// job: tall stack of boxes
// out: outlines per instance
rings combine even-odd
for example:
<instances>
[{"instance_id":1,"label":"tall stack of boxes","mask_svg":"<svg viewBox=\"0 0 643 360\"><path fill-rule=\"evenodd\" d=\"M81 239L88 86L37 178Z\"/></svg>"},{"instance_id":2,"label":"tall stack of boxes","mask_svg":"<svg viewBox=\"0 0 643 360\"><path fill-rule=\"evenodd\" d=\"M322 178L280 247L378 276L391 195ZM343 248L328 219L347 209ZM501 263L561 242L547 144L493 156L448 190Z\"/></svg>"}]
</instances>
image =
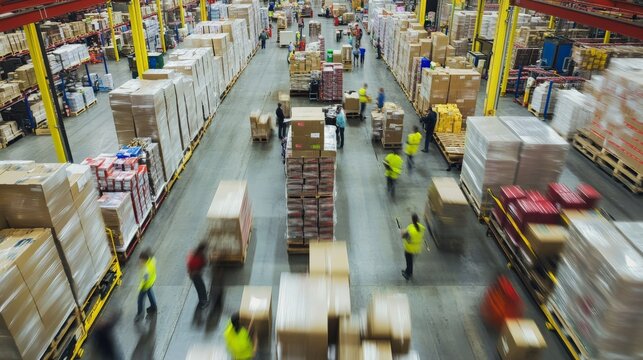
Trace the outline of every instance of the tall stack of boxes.
<instances>
[{"instance_id":1,"label":"tall stack of boxes","mask_svg":"<svg viewBox=\"0 0 643 360\"><path fill-rule=\"evenodd\" d=\"M317 71L321 69L321 60L319 51L297 51L295 54L289 65L290 82L290 91L308 91L310 86L311 74L313 71Z\"/></svg>"},{"instance_id":2,"label":"tall stack of boxes","mask_svg":"<svg viewBox=\"0 0 643 360\"><path fill-rule=\"evenodd\" d=\"M437 121L434 132L438 133L460 133L464 127L463 118L458 108L455 104L439 104L434 106L434 110L437 114Z\"/></svg>"},{"instance_id":3,"label":"tall stack of boxes","mask_svg":"<svg viewBox=\"0 0 643 360\"><path fill-rule=\"evenodd\" d=\"M306 247L311 242L320 241L332 241L334 237L334 215L336 138L334 132L334 127L325 125L324 115L320 108L292 108L291 128L288 139L286 158L286 172L287 178L286 187L288 215L287 220L287 235L289 247Z\"/></svg>"},{"instance_id":4,"label":"tall stack of boxes","mask_svg":"<svg viewBox=\"0 0 643 360\"><path fill-rule=\"evenodd\" d=\"M402 144L403 133L404 117L404 112L400 107L395 106L395 108L385 108L383 111L384 115L383 124L382 145L393 145Z\"/></svg>"},{"instance_id":5,"label":"tall stack of boxes","mask_svg":"<svg viewBox=\"0 0 643 360\"><path fill-rule=\"evenodd\" d=\"M320 95L320 99L324 101L341 101L343 96L343 65L338 63L322 63L322 77Z\"/></svg>"},{"instance_id":6,"label":"tall stack of boxes","mask_svg":"<svg viewBox=\"0 0 643 360\"><path fill-rule=\"evenodd\" d=\"M254 139L265 139L269 138L272 132L272 119L270 114L263 114L259 111L253 111L250 115L251 137Z\"/></svg>"},{"instance_id":7,"label":"tall stack of boxes","mask_svg":"<svg viewBox=\"0 0 643 360\"><path fill-rule=\"evenodd\" d=\"M464 243L466 236L462 228L457 226L463 214L469 205L460 188L456 180L452 178L442 177L433 177L428 190L428 195L425 210L425 218L431 230L431 233L437 245L441 248L461 249Z\"/></svg>"}]
</instances>

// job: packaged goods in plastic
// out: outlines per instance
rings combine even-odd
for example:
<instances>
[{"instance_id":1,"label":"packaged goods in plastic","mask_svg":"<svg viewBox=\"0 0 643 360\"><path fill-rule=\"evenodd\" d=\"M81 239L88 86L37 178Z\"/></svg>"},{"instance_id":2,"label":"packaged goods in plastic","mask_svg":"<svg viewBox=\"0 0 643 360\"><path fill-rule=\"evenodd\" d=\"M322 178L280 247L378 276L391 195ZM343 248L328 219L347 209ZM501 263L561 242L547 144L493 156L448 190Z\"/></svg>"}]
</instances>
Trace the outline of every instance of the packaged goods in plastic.
<instances>
[{"instance_id":1,"label":"packaged goods in plastic","mask_svg":"<svg viewBox=\"0 0 643 360\"><path fill-rule=\"evenodd\" d=\"M636 249L640 252L643 251L643 222L614 222L614 224L623 235L632 245Z\"/></svg>"},{"instance_id":2,"label":"packaged goods in plastic","mask_svg":"<svg viewBox=\"0 0 643 360\"><path fill-rule=\"evenodd\" d=\"M521 140L496 117L468 117L467 122L467 128L465 142L465 151L461 174L461 180L471 192L479 206L489 205L486 194L487 189L491 188L495 194L501 186L514 183L515 175L518 164Z\"/></svg>"},{"instance_id":3,"label":"packaged goods in plastic","mask_svg":"<svg viewBox=\"0 0 643 360\"><path fill-rule=\"evenodd\" d=\"M101 211L106 227L113 232L116 249L118 251L124 250L134 237L138 230L132 202L132 198L128 192L105 192L98 200Z\"/></svg>"},{"instance_id":4,"label":"packaged goods in plastic","mask_svg":"<svg viewBox=\"0 0 643 360\"><path fill-rule=\"evenodd\" d=\"M115 125L118 142L121 145L129 143L132 138L136 137L136 133L134 123L134 119L132 109L131 94L140 88L140 80L134 79L129 80L119 87L113 90L109 94L109 100Z\"/></svg>"},{"instance_id":5,"label":"packaged goods in plastic","mask_svg":"<svg viewBox=\"0 0 643 360\"><path fill-rule=\"evenodd\" d=\"M214 196L206 217L207 225L206 239L210 244L211 256L217 259L226 260L245 260L245 255L249 240L252 223L252 216L246 181L221 181Z\"/></svg>"},{"instance_id":6,"label":"packaged goods in plastic","mask_svg":"<svg viewBox=\"0 0 643 360\"><path fill-rule=\"evenodd\" d=\"M556 274L557 282L549 301L550 306L555 306L561 316L585 347L590 358L605 359L639 358L643 348L640 339L643 323L643 307L641 307L641 295L643 291L643 256L640 250L624 237L615 225L607 220L591 214L590 215L569 217L569 226L570 238L566 245Z\"/></svg>"},{"instance_id":7,"label":"packaged goods in plastic","mask_svg":"<svg viewBox=\"0 0 643 360\"><path fill-rule=\"evenodd\" d=\"M408 353L410 349L411 333L411 316L408 298L406 294L396 293L390 294L373 294L372 298L367 310L367 338L371 339L390 340L393 353Z\"/></svg>"},{"instance_id":8,"label":"packaged goods in plastic","mask_svg":"<svg viewBox=\"0 0 643 360\"><path fill-rule=\"evenodd\" d=\"M40 359L53 339L75 307L73 295L50 229L8 229L0 230L0 265L3 270L0 279L0 328L3 359Z\"/></svg>"},{"instance_id":9,"label":"packaged goods in plastic","mask_svg":"<svg viewBox=\"0 0 643 360\"><path fill-rule=\"evenodd\" d=\"M570 139L578 130L587 126L590 122L593 116L593 109L594 105L589 96L574 89L567 90L558 90L558 101L553 113L553 118L550 124L553 129L565 139Z\"/></svg>"},{"instance_id":10,"label":"packaged goods in plastic","mask_svg":"<svg viewBox=\"0 0 643 360\"><path fill-rule=\"evenodd\" d=\"M497 348L502 360L538 359L546 346L546 343L536 323L530 319L507 319L499 337Z\"/></svg>"},{"instance_id":11,"label":"packaged goods in plastic","mask_svg":"<svg viewBox=\"0 0 643 360\"><path fill-rule=\"evenodd\" d=\"M280 278L278 304L275 323L277 338L277 346L280 359L327 359L328 345L328 316L329 310L328 283L324 277L311 277L301 274L282 273Z\"/></svg>"},{"instance_id":12,"label":"packaged goods in plastic","mask_svg":"<svg viewBox=\"0 0 643 360\"><path fill-rule=\"evenodd\" d=\"M425 209L425 218L428 223L437 246L458 248L462 246L467 235L466 231L457 225L469 205L460 188L456 180L452 178L442 177L432 177L430 185L428 189L428 196Z\"/></svg>"},{"instance_id":13,"label":"packaged goods in plastic","mask_svg":"<svg viewBox=\"0 0 643 360\"><path fill-rule=\"evenodd\" d=\"M545 123L533 117L503 116L499 118L504 125L512 131L521 141L519 164L516 173L514 184L523 186L527 188L544 190L549 183L557 182L564 167L567 154L570 145Z\"/></svg>"}]
</instances>

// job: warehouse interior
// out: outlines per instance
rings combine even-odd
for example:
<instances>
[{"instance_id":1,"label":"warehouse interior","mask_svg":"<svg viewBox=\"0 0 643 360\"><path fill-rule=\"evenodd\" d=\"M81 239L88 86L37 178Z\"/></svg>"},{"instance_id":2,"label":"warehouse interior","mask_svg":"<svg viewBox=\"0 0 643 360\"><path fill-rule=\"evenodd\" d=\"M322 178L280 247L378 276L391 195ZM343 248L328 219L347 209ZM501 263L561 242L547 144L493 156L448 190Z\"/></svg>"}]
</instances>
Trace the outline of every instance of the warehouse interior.
<instances>
[{"instance_id":1,"label":"warehouse interior","mask_svg":"<svg viewBox=\"0 0 643 360\"><path fill-rule=\"evenodd\" d=\"M287 253L285 244L287 211L284 190L286 182L280 141L274 131L265 143L252 141L248 115L255 110L274 116L280 92L289 92L288 50L279 46L273 33L264 49L258 48L221 102L190 157L128 258L120 263L123 274L121 283L115 287L98 318L98 322L114 314L122 315L113 332L124 359L183 359L198 345L225 348L224 333L231 315L239 309L245 286L272 286L272 315L277 312L281 273L308 273L309 256ZM407 281L399 272L404 269L404 250L400 234L415 212L423 219L427 198L427 188L435 177L446 177L460 181L460 168L449 168L434 141L428 153L417 152L414 170L405 170L397 182L396 197L387 195L384 159L390 151L372 138L371 117L347 119L345 145L336 155L334 240L346 241L350 268L350 308L354 318L365 319L373 293L402 293L407 295L411 318L410 352L395 355L395 359L494 359L499 357L498 330L486 324L481 312L481 301L499 274L507 275L524 304L523 317L534 320L546 344L537 354L543 359L577 358L555 331L548 328L550 322L488 230L472 209L460 214L456 226L464 241L460 251L440 250L428 236L422 253L416 257L414 277ZM245 179L252 213L252 228L245 263L223 267L221 279L223 290L223 304L199 311L197 295L185 269L186 256L203 239L207 226L206 216L220 181ZM588 183L601 194L600 207L603 216L615 221L643 222L643 203L639 194L635 194L577 151L569 148L559 182L571 188ZM113 153L119 144L110 104L110 92L96 92L97 104L77 116L63 119L74 164L104 153ZM376 58L377 51L369 34L364 34L365 62L343 73L343 91L356 91L366 84L372 97L383 87L387 102L396 103L404 112L404 134L420 124L420 116L386 63ZM157 278L154 286L159 312L154 319L134 323L140 278L138 255L150 248L157 262ZM59 162L50 137L29 135L0 150L0 161L33 160L39 163ZM346 39L337 40L334 18L304 18L305 30L311 20L320 21L327 48L340 48ZM511 96L498 98L495 116L533 116ZM115 89L132 78L132 71L126 60L107 61ZM255 359L277 359L277 333L261 340ZM102 354L93 341L91 329L83 346L83 359L101 359ZM482 79L475 107L475 115L484 114L487 82ZM291 107L317 107L329 105L292 95ZM88 72L102 72L103 63L88 65ZM206 285L213 279L206 272ZM172 49L164 57L167 63ZM297 23L288 27L296 31Z\"/></svg>"}]
</instances>

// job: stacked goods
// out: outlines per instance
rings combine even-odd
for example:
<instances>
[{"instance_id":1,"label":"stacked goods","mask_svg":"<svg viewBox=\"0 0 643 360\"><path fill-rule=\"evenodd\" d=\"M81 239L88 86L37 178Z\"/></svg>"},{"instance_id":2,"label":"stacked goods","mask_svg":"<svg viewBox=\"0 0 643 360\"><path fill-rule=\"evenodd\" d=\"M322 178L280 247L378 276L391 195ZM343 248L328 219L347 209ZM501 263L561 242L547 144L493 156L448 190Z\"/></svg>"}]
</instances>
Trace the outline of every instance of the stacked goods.
<instances>
[{"instance_id":1,"label":"stacked goods","mask_svg":"<svg viewBox=\"0 0 643 360\"><path fill-rule=\"evenodd\" d=\"M312 39L317 38L321 33L321 23L318 21L311 21L308 23L309 27L309 38Z\"/></svg>"},{"instance_id":2,"label":"stacked goods","mask_svg":"<svg viewBox=\"0 0 643 360\"><path fill-rule=\"evenodd\" d=\"M321 100L326 101L338 101L342 100L343 92L343 65L336 63L322 63L322 76L320 96Z\"/></svg>"},{"instance_id":3,"label":"stacked goods","mask_svg":"<svg viewBox=\"0 0 643 360\"><path fill-rule=\"evenodd\" d=\"M504 116L499 118L503 124L518 137L521 142L519 160L513 184L536 189L543 189L549 184L557 181L564 167L569 144L545 123L533 117L514 117Z\"/></svg>"},{"instance_id":4,"label":"stacked goods","mask_svg":"<svg viewBox=\"0 0 643 360\"><path fill-rule=\"evenodd\" d=\"M575 68L579 69L590 70L603 70L606 66L608 56L608 52L606 50L599 48L590 47L582 45L574 45L572 49L572 59L574 62Z\"/></svg>"},{"instance_id":5,"label":"stacked goods","mask_svg":"<svg viewBox=\"0 0 643 360\"><path fill-rule=\"evenodd\" d=\"M496 117L469 117L467 121L466 144L461 174L461 180L480 209L487 208L488 202L486 194L488 188L496 193L501 185L513 184L518 163L521 140Z\"/></svg>"},{"instance_id":6,"label":"stacked goods","mask_svg":"<svg viewBox=\"0 0 643 360\"><path fill-rule=\"evenodd\" d=\"M570 239L563 252L556 276L557 280L554 290L549 299L549 305L554 307L558 314L572 330L585 348L588 358L636 358L641 352L640 338L643 314L640 304L640 295L643 290L643 282L641 278L641 266L643 259L640 246L635 246L625 238L613 224L603 218L592 216L588 217L578 216L569 220Z\"/></svg>"},{"instance_id":7,"label":"stacked goods","mask_svg":"<svg viewBox=\"0 0 643 360\"><path fill-rule=\"evenodd\" d=\"M360 106L359 99L359 94L355 91L349 91L344 93L343 98L343 108L346 114L355 114L359 113Z\"/></svg>"},{"instance_id":8,"label":"stacked goods","mask_svg":"<svg viewBox=\"0 0 643 360\"><path fill-rule=\"evenodd\" d=\"M387 108L386 105L383 111L384 114L382 144L385 145L390 145L401 144L403 135L404 115L404 111L400 108L396 106L396 108Z\"/></svg>"},{"instance_id":9,"label":"stacked goods","mask_svg":"<svg viewBox=\"0 0 643 360\"><path fill-rule=\"evenodd\" d=\"M351 12L347 12L341 15L343 23L346 24L347 24L351 23L355 21L355 14Z\"/></svg>"},{"instance_id":10,"label":"stacked goods","mask_svg":"<svg viewBox=\"0 0 643 360\"><path fill-rule=\"evenodd\" d=\"M422 78L420 90L420 95L424 102L425 108L421 109L423 113L427 110L429 105L443 104L447 103L447 99L449 94L449 88L450 76L447 70L442 68L431 69L425 67L422 71Z\"/></svg>"},{"instance_id":11,"label":"stacked goods","mask_svg":"<svg viewBox=\"0 0 643 360\"><path fill-rule=\"evenodd\" d=\"M453 104L439 104L434 106L434 110L437 114L437 122L434 131L440 133L460 133L463 129L463 120L462 115L459 110L457 105Z\"/></svg>"},{"instance_id":12,"label":"stacked goods","mask_svg":"<svg viewBox=\"0 0 643 360\"><path fill-rule=\"evenodd\" d=\"M14 121L4 121L0 123L0 147L6 146L8 143L19 136L24 135L24 133L18 127L17 123Z\"/></svg>"},{"instance_id":13,"label":"stacked goods","mask_svg":"<svg viewBox=\"0 0 643 360\"><path fill-rule=\"evenodd\" d=\"M596 100L596 109L589 129L591 138L604 149L612 157L604 156L609 160L611 165L618 165L618 171L624 174L629 173L628 179L635 181L636 177L643 173L643 144L642 140L643 124L641 112L643 99L640 92L642 88L643 70L619 70L606 70L603 83L597 89L595 94ZM641 187L640 180L637 186ZM627 179L623 180L627 183Z\"/></svg>"},{"instance_id":14,"label":"stacked goods","mask_svg":"<svg viewBox=\"0 0 643 360\"><path fill-rule=\"evenodd\" d=\"M244 262L250 237L252 222L252 217L246 181L221 181L215 194L207 214L207 240L210 244L211 258L216 260L223 261Z\"/></svg>"},{"instance_id":15,"label":"stacked goods","mask_svg":"<svg viewBox=\"0 0 643 360\"><path fill-rule=\"evenodd\" d=\"M136 234L138 229L134 212L131 195L126 192L106 192L100 197L98 201L106 227L112 231L114 243L117 251L124 251Z\"/></svg>"},{"instance_id":16,"label":"stacked goods","mask_svg":"<svg viewBox=\"0 0 643 360\"><path fill-rule=\"evenodd\" d=\"M593 116L593 104L590 99L586 94L580 92L575 89L561 90L557 91L559 100L558 100L550 126L565 139L569 139L580 129L585 127L590 123Z\"/></svg>"},{"instance_id":17,"label":"stacked goods","mask_svg":"<svg viewBox=\"0 0 643 360\"><path fill-rule=\"evenodd\" d=\"M77 113L84 109L85 109L85 102L82 93L78 92L68 92L66 95L67 100L67 104L69 107L69 111L72 113Z\"/></svg>"},{"instance_id":18,"label":"stacked goods","mask_svg":"<svg viewBox=\"0 0 643 360\"><path fill-rule=\"evenodd\" d=\"M351 70L352 68L352 46L348 44L344 44L341 49L341 62L347 70Z\"/></svg>"},{"instance_id":19,"label":"stacked goods","mask_svg":"<svg viewBox=\"0 0 643 360\"><path fill-rule=\"evenodd\" d=\"M13 72L8 73L8 78L13 80L11 82L17 83L19 85L20 91L25 91L25 90L34 86L37 84L35 74L35 70L33 64L27 64L19 67Z\"/></svg>"},{"instance_id":20,"label":"stacked goods","mask_svg":"<svg viewBox=\"0 0 643 360\"><path fill-rule=\"evenodd\" d=\"M523 47L530 48L535 48L542 47L544 40L546 32L551 31L546 28L531 28L527 26L522 26L516 30L515 39L515 43Z\"/></svg>"},{"instance_id":21,"label":"stacked goods","mask_svg":"<svg viewBox=\"0 0 643 360\"><path fill-rule=\"evenodd\" d=\"M5 103L9 102L15 99L21 95L20 84L16 82L0 82L0 102Z\"/></svg>"},{"instance_id":22,"label":"stacked goods","mask_svg":"<svg viewBox=\"0 0 643 360\"><path fill-rule=\"evenodd\" d=\"M557 102L557 96L558 90L555 86L549 82L545 82L540 84L534 89L532 99L529 108L532 112L542 116L547 116L551 115L554 111L555 106ZM553 85L553 86L550 93L550 85Z\"/></svg>"},{"instance_id":23,"label":"stacked goods","mask_svg":"<svg viewBox=\"0 0 643 360\"><path fill-rule=\"evenodd\" d=\"M279 92L278 97L279 103L283 104L282 105L282 109L284 113L285 118L290 118L291 116L291 107L290 94L288 93L283 92Z\"/></svg>"},{"instance_id":24,"label":"stacked goods","mask_svg":"<svg viewBox=\"0 0 643 360\"><path fill-rule=\"evenodd\" d=\"M382 138L384 122L384 114L381 112L376 111L372 111L371 113L372 133L372 138L375 139L380 139Z\"/></svg>"},{"instance_id":25,"label":"stacked goods","mask_svg":"<svg viewBox=\"0 0 643 360\"><path fill-rule=\"evenodd\" d=\"M430 185L428 189L428 196L425 209L425 217L437 246L441 248L445 247L460 248L464 243L465 235L462 230L457 224L461 221L461 217L468 205L467 201L455 179L446 177L432 177Z\"/></svg>"},{"instance_id":26,"label":"stacked goods","mask_svg":"<svg viewBox=\"0 0 643 360\"><path fill-rule=\"evenodd\" d=\"M90 59L89 52L87 46L83 44L65 44L52 52L58 61L60 61L65 69L78 65Z\"/></svg>"},{"instance_id":27,"label":"stacked goods","mask_svg":"<svg viewBox=\"0 0 643 360\"><path fill-rule=\"evenodd\" d=\"M157 143L153 143L151 138L134 138L129 144L128 146L124 146L117 152L116 156L120 158L137 157L140 165L145 165L147 168L147 172L149 180L151 194L153 194L155 198L155 202L161 194L165 185L165 180L159 147Z\"/></svg>"},{"instance_id":28,"label":"stacked goods","mask_svg":"<svg viewBox=\"0 0 643 360\"><path fill-rule=\"evenodd\" d=\"M448 103L456 104L464 117L473 116L475 112L477 98L480 87L481 76L476 70L470 69L449 69L447 70L450 75L449 87L447 99Z\"/></svg>"},{"instance_id":29,"label":"stacked goods","mask_svg":"<svg viewBox=\"0 0 643 360\"><path fill-rule=\"evenodd\" d=\"M367 339L384 340L390 341L392 352L396 354L404 354L408 353L410 349L411 333L411 316L409 302L406 294L395 293L397 294L373 294L373 296L367 310Z\"/></svg>"},{"instance_id":30,"label":"stacked goods","mask_svg":"<svg viewBox=\"0 0 643 360\"><path fill-rule=\"evenodd\" d=\"M82 87L82 88L81 92L86 106L90 106L92 103L96 101L96 98L92 87Z\"/></svg>"},{"instance_id":31,"label":"stacked goods","mask_svg":"<svg viewBox=\"0 0 643 360\"><path fill-rule=\"evenodd\" d=\"M259 338L269 337L271 333L272 313L272 288L269 286L244 286L239 312L239 319L242 326L248 328L252 325Z\"/></svg>"},{"instance_id":32,"label":"stacked goods","mask_svg":"<svg viewBox=\"0 0 643 360\"><path fill-rule=\"evenodd\" d=\"M526 66L535 65L540 61L540 56L541 48L528 48L520 47L520 45L516 45L513 49L512 54L510 65L512 69L518 69L522 66Z\"/></svg>"},{"instance_id":33,"label":"stacked goods","mask_svg":"<svg viewBox=\"0 0 643 360\"><path fill-rule=\"evenodd\" d=\"M513 360L538 358L543 350L547 345L537 325L533 320L519 318L517 319L507 319L500 334L497 348L502 360Z\"/></svg>"},{"instance_id":34,"label":"stacked goods","mask_svg":"<svg viewBox=\"0 0 643 360\"><path fill-rule=\"evenodd\" d=\"M456 56L454 57L448 57L446 60L445 66L446 68L457 69L472 69L472 64L463 56Z\"/></svg>"},{"instance_id":35,"label":"stacked goods","mask_svg":"<svg viewBox=\"0 0 643 360\"><path fill-rule=\"evenodd\" d=\"M196 107L204 107L196 110L202 112L205 118L214 113L219 102L220 97L229 85L241 66L240 61L236 55L231 35L227 33L219 33L215 34L191 35L186 38L185 46L192 49L177 49L170 56L170 61L163 68L174 70L193 79L195 94L198 98ZM211 48L209 52L204 48ZM227 27L230 23L224 23Z\"/></svg>"},{"instance_id":36,"label":"stacked goods","mask_svg":"<svg viewBox=\"0 0 643 360\"><path fill-rule=\"evenodd\" d=\"M228 10L227 12L228 7L226 3L218 2L213 4L209 4L209 19L216 20L220 20L224 19L228 17Z\"/></svg>"},{"instance_id":37,"label":"stacked goods","mask_svg":"<svg viewBox=\"0 0 643 360\"><path fill-rule=\"evenodd\" d=\"M26 39L23 31L19 30L13 33L6 33L0 34L0 56L6 56L4 55L19 53L28 49Z\"/></svg>"},{"instance_id":38,"label":"stacked goods","mask_svg":"<svg viewBox=\"0 0 643 360\"><path fill-rule=\"evenodd\" d=\"M487 39L495 39L495 33L498 16L497 12L491 12L493 13L488 13L483 16L481 24L480 32L479 37Z\"/></svg>"},{"instance_id":39,"label":"stacked goods","mask_svg":"<svg viewBox=\"0 0 643 360\"><path fill-rule=\"evenodd\" d=\"M310 86L311 72L317 70L321 69L321 65L320 52L316 51L297 51L290 63L289 69L290 73L290 87L291 91L308 91Z\"/></svg>"},{"instance_id":40,"label":"stacked goods","mask_svg":"<svg viewBox=\"0 0 643 360\"><path fill-rule=\"evenodd\" d=\"M72 196L72 189L65 169L67 164L36 164L32 163L13 167L0 175L0 213L9 227L18 228L46 227L53 229L54 241L77 304L83 304L92 288L97 282L105 269L105 257L110 258L109 250L105 244L99 244L105 237L87 239L86 234L95 236L95 220L90 218L97 215L92 210L85 207L84 203L88 196L93 197L90 189L80 189L78 183L73 184L76 195ZM81 215L85 220L81 222Z\"/></svg>"},{"instance_id":41,"label":"stacked goods","mask_svg":"<svg viewBox=\"0 0 643 360\"><path fill-rule=\"evenodd\" d=\"M332 15L337 18L342 17L344 14L348 12L347 6L345 4L337 3L333 3L332 6Z\"/></svg>"},{"instance_id":42,"label":"stacked goods","mask_svg":"<svg viewBox=\"0 0 643 360\"><path fill-rule=\"evenodd\" d=\"M266 139L270 137L272 130L272 120L271 115L267 114L262 114L258 111L250 113L251 135L253 139L257 138Z\"/></svg>"},{"instance_id":43,"label":"stacked goods","mask_svg":"<svg viewBox=\"0 0 643 360\"><path fill-rule=\"evenodd\" d=\"M432 46L431 61L441 64L445 64L446 58L446 54L448 43L448 37L444 33L440 32L435 32L431 34L432 42Z\"/></svg>"},{"instance_id":44,"label":"stacked goods","mask_svg":"<svg viewBox=\"0 0 643 360\"><path fill-rule=\"evenodd\" d=\"M280 281L277 313L275 323L277 338L277 351L280 359L328 359L328 330L329 296L328 281L323 277L310 277L306 275L298 274L282 273Z\"/></svg>"},{"instance_id":45,"label":"stacked goods","mask_svg":"<svg viewBox=\"0 0 643 360\"><path fill-rule=\"evenodd\" d=\"M0 300L0 332L3 336L2 347L3 359L41 359L43 355L65 321L75 307L73 295L55 245L50 229L0 229L0 263L3 269L0 284L2 296Z\"/></svg>"}]
</instances>

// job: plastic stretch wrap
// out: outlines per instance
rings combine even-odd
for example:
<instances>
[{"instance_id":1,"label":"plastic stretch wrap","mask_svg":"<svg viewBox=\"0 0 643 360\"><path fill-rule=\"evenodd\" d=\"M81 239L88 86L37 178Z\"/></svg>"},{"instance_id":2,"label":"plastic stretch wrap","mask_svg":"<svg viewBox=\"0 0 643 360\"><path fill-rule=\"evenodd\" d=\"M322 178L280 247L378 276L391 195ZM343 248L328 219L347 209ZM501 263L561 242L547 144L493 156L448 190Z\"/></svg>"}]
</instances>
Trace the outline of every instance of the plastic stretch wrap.
<instances>
[{"instance_id":1,"label":"plastic stretch wrap","mask_svg":"<svg viewBox=\"0 0 643 360\"><path fill-rule=\"evenodd\" d=\"M280 358L287 359L327 359L328 337L329 290L328 283L324 277L311 277L301 274L282 273L279 286L278 306L275 323Z\"/></svg>"},{"instance_id":2,"label":"plastic stretch wrap","mask_svg":"<svg viewBox=\"0 0 643 360\"><path fill-rule=\"evenodd\" d=\"M4 359L39 359L75 306L72 292L49 229L5 229L0 231L0 324L0 357Z\"/></svg>"},{"instance_id":3,"label":"plastic stretch wrap","mask_svg":"<svg viewBox=\"0 0 643 360\"><path fill-rule=\"evenodd\" d=\"M549 82L545 82L540 84L535 88L533 92L532 101L530 105L532 109L541 114L545 114L545 107L547 106L547 115L553 113L556 106L557 106L558 90L556 87L553 87L549 93L550 84ZM547 98L549 95L549 102L548 107L547 104Z\"/></svg>"},{"instance_id":4,"label":"plastic stretch wrap","mask_svg":"<svg viewBox=\"0 0 643 360\"><path fill-rule=\"evenodd\" d=\"M137 232L137 226L131 197L129 192L105 192L98 201L105 224L113 233L115 245L117 250L123 250L129 243Z\"/></svg>"},{"instance_id":5,"label":"plastic stretch wrap","mask_svg":"<svg viewBox=\"0 0 643 360\"><path fill-rule=\"evenodd\" d=\"M561 314L574 330L587 349L591 358L608 359L626 359L640 358L643 353L643 344L640 340L643 329L643 256L618 230L613 224L602 218L596 217L589 218L573 217L570 221L570 238L563 252L556 276L558 281L549 300L560 310Z\"/></svg>"},{"instance_id":6,"label":"plastic stretch wrap","mask_svg":"<svg viewBox=\"0 0 643 360\"><path fill-rule=\"evenodd\" d=\"M252 222L252 217L246 181L221 181L214 196L206 217L207 225L207 239L210 243L210 247L214 254L218 256L244 256L249 239Z\"/></svg>"},{"instance_id":7,"label":"plastic stretch wrap","mask_svg":"<svg viewBox=\"0 0 643 360\"><path fill-rule=\"evenodd\" d=\"M131 94L140 88L140 80L134 79L128 81L119 87L113 90L109 94L109 100L115 125L118 142L120 145L128 144L131 139L136 137L136 133L134 123L134 118L132 110Z\"/></svg>"},{"instance_id":8,"label":"plastic stretch wrap","mask_svg":"<svg viewBox=\"0 0 643 360\"><path fill-rule=\"evenodd\" d=\"M520 152L519 163L515 179L513 183L529 189L545 190L549 183L557 182L564 167L567 154L570 145L545 123L533 117L501 116L501 120L522 142Z\"/></svg>"},{"instance_id":9,"label":"plastic stretch wrap","mask_svg":"<svg viewBox=\"0 0 643 360\"><path fill-rule=\"evenodd\" d=\"M56 233L56 244L59 249L65 270L67 273L77 301L81 304L86 300L90 290L97 283L99 274L95 272L91 256L83 232L78 215L74 214L70 219L65 227L61 231Z\"/></svg>"},{"instance_id":10,"label":"plastic stretch wrap","mask_svg":"<svg viewBox=\"0 0 643 360\"><path fill-rule=\"evenodd\" d=\"M614 224L618 229L637 251L643 252L643 222L614 222Z\"/></svg>"},{"instance_id":11,"label":"plastic stretch wrap","mask_svg":"<svg viewBox=\"0 0 643 360\"><path fill-rule=\"evenodd\" d=\"M465 151L461 175L461 179L467 186L478 203L483 207L487 188L491 188L496 193L500 186L513 183L518 162L520 147L520 139L496 117L468 117L465 144Z\"/></svg>"},{"instance_id":12,"label":"plastic stretch wrap","mask_svg":"<svg viewBox=\"0 0 643 360\"><path fill-rule=\"evenodd\" d=\"M575 89L559 90L558 95L559 100L555 109L553 118L550 125L554 130L564 138L569 139L576 133L578 129L583 128L589 124L593 116L593 104L590 97L585 94L580 92Z\"/></svg>"}]
</instances>

